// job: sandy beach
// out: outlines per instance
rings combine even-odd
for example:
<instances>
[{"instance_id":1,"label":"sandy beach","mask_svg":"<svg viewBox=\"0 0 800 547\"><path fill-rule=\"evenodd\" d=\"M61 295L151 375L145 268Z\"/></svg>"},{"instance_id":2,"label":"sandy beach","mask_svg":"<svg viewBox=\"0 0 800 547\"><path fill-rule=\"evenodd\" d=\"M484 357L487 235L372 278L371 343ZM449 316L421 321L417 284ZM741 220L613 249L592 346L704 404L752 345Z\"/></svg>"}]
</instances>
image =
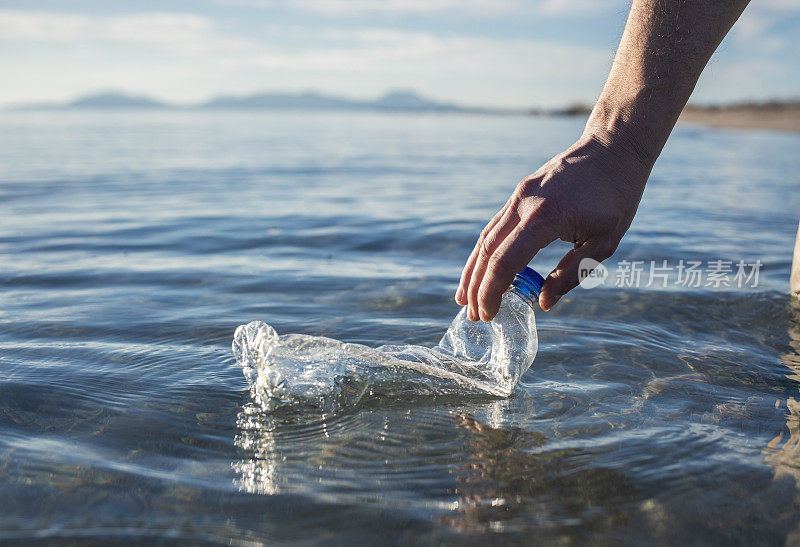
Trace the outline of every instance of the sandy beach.
<instances>
[{"instance_id":1,"label":"sandy beach","mask_svg":"<svg viewBox=\"0 0 800 547\"><path fill-rule=\"evenodd\" d=\"M691 123L723 128L750 129L762 129L795 132L800 132L800 102L785 103L750 104L719 107L686 106L679 119L679 123Z\"/></svg>"}]
</instances>

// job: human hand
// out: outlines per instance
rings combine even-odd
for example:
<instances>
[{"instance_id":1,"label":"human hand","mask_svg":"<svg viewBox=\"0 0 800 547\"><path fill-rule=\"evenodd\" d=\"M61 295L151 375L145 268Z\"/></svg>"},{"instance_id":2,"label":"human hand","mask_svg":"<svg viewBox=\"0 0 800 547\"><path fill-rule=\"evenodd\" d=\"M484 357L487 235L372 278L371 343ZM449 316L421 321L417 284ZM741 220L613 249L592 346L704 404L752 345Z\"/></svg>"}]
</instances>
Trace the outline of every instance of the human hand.
<instances>
[{"instance_id":1,"label":"human hand","mask_svg":"<svg viewBox=\"0 0 800 547\"><path fill-rule=\"evenodd\" d=\"M514 276L530 262L538 251L557 239L575 244L574 248L567 253L547 278L539 298L539 305L547 311L564 295L579 284L579 262L586 257L600 262L611 256L630 225L639 204L652 164L635 153L636 149L612 135L585 134L580 140L519 183L508 201L483 230L464 268L456 296L459 305L469 305L468 316L470 320L490 321L498 312L502 296L513 280Z\"/></svg>"}]
</instances>

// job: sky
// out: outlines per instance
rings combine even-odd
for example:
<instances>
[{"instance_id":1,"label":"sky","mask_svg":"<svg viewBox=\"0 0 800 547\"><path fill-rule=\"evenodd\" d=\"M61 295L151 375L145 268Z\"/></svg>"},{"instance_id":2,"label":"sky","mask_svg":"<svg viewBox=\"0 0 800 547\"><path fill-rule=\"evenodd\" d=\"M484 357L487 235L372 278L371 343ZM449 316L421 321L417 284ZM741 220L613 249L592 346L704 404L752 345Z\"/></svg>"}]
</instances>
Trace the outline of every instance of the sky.
<instances>
[{"instance_id":1,"label":"sky","mask_svg":"<svg viewBox=\"0 0 800 547\"><path fill-rule=\"evenodd\" d=\"M629 0L220 0L110 2L103 0L0 0L0 106L43 101L62 101L97 91L122 91L189 105L219 95L242 95L262 91L291 91L314 90L360 98L374 98L392 89L413 89L431 98L476 106L515 107L550 107L593 102L601 90L626 19ZM800 0L754 0L707 66L692 99L696 104L800 97Z\"/></svg>"}]
</instances>

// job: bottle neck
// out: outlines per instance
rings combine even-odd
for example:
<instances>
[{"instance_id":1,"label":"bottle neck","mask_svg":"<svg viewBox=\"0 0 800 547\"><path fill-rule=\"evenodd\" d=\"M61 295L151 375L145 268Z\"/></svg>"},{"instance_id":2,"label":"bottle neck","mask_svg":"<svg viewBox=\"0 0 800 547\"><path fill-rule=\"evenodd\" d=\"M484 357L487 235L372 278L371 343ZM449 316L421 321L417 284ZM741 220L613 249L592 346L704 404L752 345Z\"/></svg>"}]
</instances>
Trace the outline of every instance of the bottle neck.
<instances>
[{"instance_id":1,"label":"bottle neck","mask_svg":"<svg viewBox=\"0 0 800 547\"><path fill-rule=\"evenodd\" d=\"M539 294L544 283L542 276L529 267L526 267L516 275L511 285L510 290L533 308L534 303L538 301Z\"/></svg>"},{"instance_id":2,"label":"bottle neck","mask_svg":"<svg viewBox=\"0 0 800 547\"><path fill-rule=\"evenodd\" d=\"M512 285L508 292L515 295L524 302L530 307L532 308L534 307L534 303L538 300L538 296L517 286Z\"/></svg>"}]
</instances>

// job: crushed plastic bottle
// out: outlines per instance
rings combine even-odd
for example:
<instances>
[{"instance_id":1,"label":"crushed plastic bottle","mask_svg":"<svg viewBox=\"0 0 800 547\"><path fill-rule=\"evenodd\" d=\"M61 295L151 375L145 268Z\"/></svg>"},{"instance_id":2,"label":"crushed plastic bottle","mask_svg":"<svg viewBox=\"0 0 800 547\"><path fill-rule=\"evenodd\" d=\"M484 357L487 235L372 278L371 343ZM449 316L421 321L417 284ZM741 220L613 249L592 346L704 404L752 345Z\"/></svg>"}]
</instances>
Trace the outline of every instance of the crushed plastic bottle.
<instances>
[{"instance_id":1,"label":"crushed plastic bottle","mask_svg":"<svg viewBox=\"0 0 800 547\"><path fill-rule=\"evenodd\" d=\"M545 279L527 266L523 271L516 275L513 283L502 299L498 314L491 322L471 322L467 317L467 307L462 308L437 346L429 349L417 346L381 346L378 350L401 360L423 363L439 371L445 371L462 381L492 394L502 396L509 396L519 380L531 365L537 353L538 341L533 308Z\"/></svg>"},{"instance_id":2,"label":"crushed plastic bottle","mask_svg":"<svg viewBox=\"0 0 800 547\"><path fill-rule=\"evenodd\" d=\"M234 335L233 352L244 373L256 401L268 409L297 405L314 407L322 412L336 412L355 405L366 395L395 396L410 394L456 394L466 389L504 397L510 395L521 377L531 365L537 353L538 341L533 308L544 281L538 273L527 267L517 275L508 291L504 294L498 314L491 322L470 322L464 308L459 312L437 346L431 348L409 345L386 345L376 348L341 342L330 338L291 334L279 336L273 328L263 322L254 322L238 327Z\"/></svg>"}]
</instances>

